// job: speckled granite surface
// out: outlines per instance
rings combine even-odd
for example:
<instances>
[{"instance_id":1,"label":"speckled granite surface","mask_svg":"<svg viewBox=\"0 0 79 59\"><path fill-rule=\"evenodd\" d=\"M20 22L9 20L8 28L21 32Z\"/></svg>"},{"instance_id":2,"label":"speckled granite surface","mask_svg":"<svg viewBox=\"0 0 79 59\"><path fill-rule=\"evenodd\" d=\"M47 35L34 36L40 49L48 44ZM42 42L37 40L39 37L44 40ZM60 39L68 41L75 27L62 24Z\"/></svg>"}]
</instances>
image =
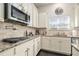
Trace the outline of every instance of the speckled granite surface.
<instances>
[{"instance_id":1,"label":"speckled granite surface","mask_svg":"<svg viewBox=\"0 0 79 59\"><path fill-rule=\"evenodd\" d=\"M36 38L39 37L38 35L36 36L27 37L29 38L22 41L20 41L16 43L10 44L12 43L7 43L0 41L0 52L1 52L8 49L12 48L21 44L27 42Z\"/></svg>"},{"instance_id":2,"label":"speckled granite surface","mask_svg":"<svg viewBox=\"0 0 79 59\"><path fill-rule=\"evenodd\" d=\"M44 35L44 37L57 37L68 38L79 38L79 36L54 36L48 35Z\"/></svg>"}]
</instances>

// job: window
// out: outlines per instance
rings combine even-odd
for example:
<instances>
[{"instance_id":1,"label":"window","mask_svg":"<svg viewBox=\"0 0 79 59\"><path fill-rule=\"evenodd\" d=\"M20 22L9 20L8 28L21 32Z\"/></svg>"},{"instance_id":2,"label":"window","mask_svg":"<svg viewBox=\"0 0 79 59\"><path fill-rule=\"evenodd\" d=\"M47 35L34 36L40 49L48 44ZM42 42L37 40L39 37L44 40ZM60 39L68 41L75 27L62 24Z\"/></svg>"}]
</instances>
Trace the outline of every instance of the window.
<instances>
[{"instance_id":1,"label":"window","mask_svg":"<svg viewBox=\"0 0 79 59\"><path fill-rule=\"evenodd\" d=\"M52 16L54 17L50 17L49 22L49 28L55 28L59 29L64 28L68 28L66 29L70 28L70 17L68 16Z\"/></svg>"}]
</instances>

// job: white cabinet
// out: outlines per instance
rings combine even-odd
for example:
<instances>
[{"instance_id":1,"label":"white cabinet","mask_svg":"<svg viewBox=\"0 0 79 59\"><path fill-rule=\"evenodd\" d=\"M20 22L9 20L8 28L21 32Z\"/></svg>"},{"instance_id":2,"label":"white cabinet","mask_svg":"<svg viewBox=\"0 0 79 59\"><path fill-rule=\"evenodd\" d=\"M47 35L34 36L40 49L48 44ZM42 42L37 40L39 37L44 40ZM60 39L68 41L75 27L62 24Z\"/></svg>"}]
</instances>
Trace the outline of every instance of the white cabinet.
<instances>
[{"instance_id":1,"label":"white cabinet","mask_svg":"<svg viewBox=\"0 0 79 59\"><path fill-rule=\"evenodd\" d=\"M32 40L28 41L27 41L21 44L9 49L7 49L4 51L0 53L0 56L36 56L38 52L39 52L41 48L41 46L40 42L41 44L40 39L42 38L38 37Z\"/></svg>"},{"instance_id":2,"label":"white cabinet","mask_svg":"<svg viewBox=\"0 0 79 59\"><path fill-rule=\"evenodd\" d=\"M48 19L46 18L48 18L46 13L40 13L39 11L38 16L38 27L42 28L46 28L48 23L47 21Z\"/></svg>"},{"instance_id":3,"label":"white cabinet","mask_svg":"<svg viewBox=\"0 0 79 59\"><path fill-rule=\"evenodd\" d=\"M9 3L14 6L20 10L23 11L23 7L22 3Z\"/></svg>"},{"instance_id":4,"label":"white cabinet","mask_svg":"<svg viewBox=\"0 0 79 59\"><path fill-rule=\"evenodd\" d=\"M33 49L34 51L33 40L32 40L30 41L29 41L25 43L15 47L15 51L13 52L15 52L15 56L33 56L33 51L34 53Z\"/></svg>"},{"instance_id":5,"label":"white cabinet","mask_svg":"<svg viewBox=\"0 0 79 59\"><path fill-rule=\"evenodd\" d=\"M53 37L51 40L52 45L51 43L52 49L53 51L57 51L65 54L71 54L71 38L59 37Z\"/></svg>"},{"instance_id":6,"label":"white cabinet","mask_svg":"<svg viewBox=\"0 0 79 59\"><path fill-rule=\"evenodd\" d=\"M64 53L71 54L71 39L69 38L61 38L58 40L62 40L60 42L61 45L60 52Z\"/></svg>"},{"instance_id":7,"label":"white cabinet","mask_svg":"<svg viewBox=\"0 0 79 59\"><path fill-rule=\"evenodd\" d=\"M41 41L42 47L40 48L48 50L50 49L50 41L49 37L42 37Z\"/></svg>"},{"instance_id":8,"label":"white cabinet","mask_svg":"<svg viewBox=\"0 0 79 59\"><path fill-rule=\"evenodd\" d=\"M0 21L4 21L4 4L2 3L0 3Z\"/></svg>"},{"instance_id":9,"label":"white cabinet","mask_svg":"<svg viewBox=\"0 0 79 59\"><path fill-rule=\"evenodd\" d=\"M66 54L71 54L71 38L58 37L43 37L42 40L42 49L48 50L51 51L58 52Z\"/></svg>"},{"instance_id":10,"label":"white cabinet","mask_svg":"<svg viewBox=\"0 0 79 59\"><path fill-rule=\"evenodd\" d=\"M14 54L14 48L10 48L12 49L8 49L0 53L0 56L13 56Z\"/></svg>"},{"instance_id":11,"label":"white cabinet","mask_svg":"<svg viewBox=\"0 0 79 59\"><path fill-rule=\"evenodd\" d=\"M28 3L24 3L22 4L24 8L24 12L27 13L28 13Z\"/></svg>"},{"instance_id":12,"label":"white cabinet","mask_svg":"<svg viewBox=\"0 0 79 59\"><path fill-rule=\"evenodd\" d=\"M26 53L27 48L23 45L25 44L21 44L21 45L15 47L14 51L14 55L17 56L27 56L27 51Z\"/></svg>"},{"instance_id":13,"label":"white cabinet","mask_svg":"<svg viewBox=\"0 0 79 59\"><path fill-rule=\"evenodd\" d=\"M57 39L59 38L53 37L48 38L50 39L50 50L52 51L56 51L56 52L60 51L61 46L60 46L59 42L60 44L60 40Z\"/></svg>"},{"instance_id":14,"label":"white cabinet","mask_svg":"<svg viewBox=\"0 0 79 59\"><path fill-rule=\"evenodd\" d=\"M26 52L28 52L27 55L28 56L33 56L34 54L34 43L32 39L31 41L30 41L25 44L28 51Z\"/></svg>"},{"instance_id":15,"label":"white cabinet","mask_svg":"<svg viewBox=\"0 0 79 59\"><path fill-rule=\"evenodd\" d=\"M33 27L38 27L38 11L35 5L33 3L32 8L32 17Z\"/></svg>"},{"instance_id":16,"label":"white cabinet","mask_svg":"<svg viewBox=\"0 0 79 59\"><path fill-rule=\"evenodd\" d=\"M39 37L35 39L34 38L35 44L35 48L34 55L36 56L40 50L41 48L41 40L40 39L42 38Z\"/></svg>"}]
</instances>

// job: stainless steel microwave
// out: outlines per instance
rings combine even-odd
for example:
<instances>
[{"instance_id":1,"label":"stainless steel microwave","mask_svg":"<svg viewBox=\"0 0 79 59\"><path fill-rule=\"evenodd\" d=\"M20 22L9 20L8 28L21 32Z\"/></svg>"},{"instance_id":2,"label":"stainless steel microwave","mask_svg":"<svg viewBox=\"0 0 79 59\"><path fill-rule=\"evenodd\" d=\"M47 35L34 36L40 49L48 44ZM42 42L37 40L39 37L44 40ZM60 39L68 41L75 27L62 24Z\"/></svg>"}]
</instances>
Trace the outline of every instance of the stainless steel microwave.
<instances>
[{"instance_id":1,"label":"stainless steel microwave","mask_svg":"<svg viewBox=\"0 0 79 59\"><path fill-rule=\"evenodd\" d=\"M5 8L5 19L12 20L19 22L26 23L24 24L29 24L30 20L30 16L25 13L14 6L8 3L6 3L4 4Z\"/></svg>"}]
</instances>

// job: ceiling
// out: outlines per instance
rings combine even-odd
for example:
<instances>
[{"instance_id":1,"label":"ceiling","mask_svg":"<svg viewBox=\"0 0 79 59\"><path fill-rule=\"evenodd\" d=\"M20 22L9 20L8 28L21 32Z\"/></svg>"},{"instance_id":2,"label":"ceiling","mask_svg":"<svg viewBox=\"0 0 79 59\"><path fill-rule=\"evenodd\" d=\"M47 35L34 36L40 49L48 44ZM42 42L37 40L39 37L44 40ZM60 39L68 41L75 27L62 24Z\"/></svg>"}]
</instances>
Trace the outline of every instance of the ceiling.
<instances>
[{"instance_id":1,"label":"ceiling","mask_svg":"<svg viewBox=\"0 0 79 59\"><path fill-rule=\"evenodd\" d=\"M35 5L37 8L42 7L53 4L55 3L35 3Z\"/></svg>"},{"instance_id":2,"label":"ceiling","mask_svg":"<svg viewBox=\"0 0 79 59\"><path fill-rule=\"evenodd\" d=\"M54 4L56 3L34 3L37 8L42 7L44 7L48 5ZM75 3L66 3L69 4L75 4ZM77 4L75 5L79 5L79 3L76 3Z\"/></svg>"}]
</instances>

